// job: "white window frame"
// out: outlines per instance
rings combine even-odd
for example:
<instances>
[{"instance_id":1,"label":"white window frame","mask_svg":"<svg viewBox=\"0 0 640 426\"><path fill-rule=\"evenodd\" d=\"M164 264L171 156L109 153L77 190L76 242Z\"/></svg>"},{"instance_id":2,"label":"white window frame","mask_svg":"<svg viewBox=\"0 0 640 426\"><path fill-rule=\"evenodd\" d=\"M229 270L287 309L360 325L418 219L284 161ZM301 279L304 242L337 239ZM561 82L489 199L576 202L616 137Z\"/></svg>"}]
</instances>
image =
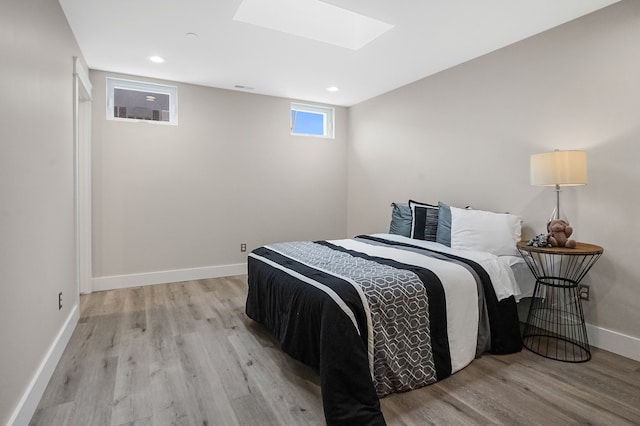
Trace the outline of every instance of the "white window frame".
<instances>
[{"instance_id":1,"label":"white window frame","mask_svg":"<svg viewBox=\"0 0 640 426\"><path fill-rule=\"evenodd\" d=\"M127 122L140 122L167 125L178 125L178 110L177 87L166 85L125 79L110 77L106 77L107 100L106 115L108 120ZM155 93L165 95L169 95L169 121L147 120L119 117L114 116L114 94L116 88L120 89Z\"/></svg>"},{"instance_id":2,"label":"white window frame","mask_svg":"<svg viewBox=\"0 0 640 426\"><path fill-rule=\"evenodd\" d=\"M334 108L322 106L305 104L292 102L290 108L289 114L290 118L290 129L291 135L298 136L308 136L312 137L334 139L335 137L335 110ZM323 114L323 134L319 135L299 133L295 133L293 130L294 124L291 118L291 111L295 111L297 111L318 114Z\"/></svg>"}]
</instances>

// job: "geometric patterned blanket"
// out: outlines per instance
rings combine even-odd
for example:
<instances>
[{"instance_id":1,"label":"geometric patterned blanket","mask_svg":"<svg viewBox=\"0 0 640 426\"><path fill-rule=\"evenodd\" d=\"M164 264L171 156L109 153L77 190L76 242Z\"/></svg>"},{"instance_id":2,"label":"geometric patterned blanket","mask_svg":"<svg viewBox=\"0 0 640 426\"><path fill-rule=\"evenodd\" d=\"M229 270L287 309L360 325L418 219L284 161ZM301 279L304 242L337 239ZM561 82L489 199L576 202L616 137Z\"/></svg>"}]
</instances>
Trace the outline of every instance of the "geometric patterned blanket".
<instances>
[{"instance_id":1,"label":"geometric patterned blanket","mask_svg":"<svg viewBox=\"0 0 640 426\"><path fill-rule=\"evenodd\" d=\"M268 248L310 266L347 279L357 285L356 290L361 290L367 302L364 306L373 326L367 331L372 334L373 348L369 351L376 391L379 397L398 391L411 390L437 381L429 330L429 301L425 285L417 274L407 269L400 269L368 259L356 256L328 245L311 242L292 242L269 245Z\"/></svg>"}]
</instances>

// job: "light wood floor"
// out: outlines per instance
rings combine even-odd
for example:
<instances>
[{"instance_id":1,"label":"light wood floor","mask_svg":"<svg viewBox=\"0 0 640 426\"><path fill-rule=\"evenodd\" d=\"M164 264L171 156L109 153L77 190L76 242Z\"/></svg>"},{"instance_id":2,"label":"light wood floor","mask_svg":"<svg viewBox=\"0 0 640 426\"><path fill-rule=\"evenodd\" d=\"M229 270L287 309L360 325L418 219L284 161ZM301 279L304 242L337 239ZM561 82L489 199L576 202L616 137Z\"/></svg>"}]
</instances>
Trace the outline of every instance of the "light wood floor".
<instances>
[{"instance_id":1,"label":"light wood floor","mask_svg":"<svg viewBox=\"0 0 640 426\"><path fill-rule=\"evenodd\" d=\"M273 337L245 316L246 275L94 293L81 297L81 319L37 409L31 425L287 425L324 424L318 378L314 372L283 354ZM527 351L507 356L485 355L448 379L415 391L390 396L380 401L388 425L484 425L488 424L529 425L593 424L602 425L640 424L640 363L594 348L592 360L586 363L572 364L549 360Z\"/></svg>"}]
</instances>

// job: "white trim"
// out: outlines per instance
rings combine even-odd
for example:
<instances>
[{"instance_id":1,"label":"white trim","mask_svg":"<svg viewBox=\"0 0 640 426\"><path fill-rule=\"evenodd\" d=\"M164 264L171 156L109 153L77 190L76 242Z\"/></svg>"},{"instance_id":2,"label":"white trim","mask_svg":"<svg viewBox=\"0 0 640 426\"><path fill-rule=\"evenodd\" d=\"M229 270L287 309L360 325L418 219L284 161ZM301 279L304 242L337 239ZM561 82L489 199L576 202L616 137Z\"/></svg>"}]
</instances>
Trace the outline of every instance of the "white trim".
<instances>
[{"instance_id":1,"label":"white trim","mask_svg":"<svg viewBox=\"0 0 640 426\"><path fill-rule=\"evenodd\" d=\"M88 70L84 66L78 57L74 57L74 99L73 110L74 164L75 229L76 279L75 303L79 304L79 293L91 293L92 261L92 233L91 192L91 133L92 87L89 78Z\"/></svg>"},{"instance_id":2,"label":"white trim","mask_svg":"<svg viewBox=\"0 0 640 426\"><path fill-rule=\"evenodd\" d=\"M247 274L247 263L203 267L186 269L162 271L124 275L97 277L93 277L93 291L100 291L150 285L205 279Z\"/></svg>"},{"instance_id":3,"label":"white trim","mask_svg":"<svg viewBox=\"0 0 640 426\"><path fill-rule=\"evenodd\" d=\"M90 100L92 100L91 95L92 89L92 85L90 81L88 69L86 69L78 57L74 56L74 74L76 74L89 95Z\"/></svg>"},{"instance_id":4,"label":"white trim","mask_svg":"<svg viewBox=\"0 0 640 426\"><path fill-rule=\"evenodd\" d=\"M79 308L76 304L72 309L65 323L59 332L33 377L31 381L9 420L8 425L17 426L28 425L35 412L44 392L67 345L79 320Z\"/></svg>"},{"instance_id":5,"label":"white trim","mask_svg":"<svg viewBox=\"0 0 640 426\"><path fill-rule=\"evenodd\" d=\"M588 324L586 325L588 338L591 345L617 354L640 362L640 338L630 336L603 328Z\"/></svg>"}]
</instances>

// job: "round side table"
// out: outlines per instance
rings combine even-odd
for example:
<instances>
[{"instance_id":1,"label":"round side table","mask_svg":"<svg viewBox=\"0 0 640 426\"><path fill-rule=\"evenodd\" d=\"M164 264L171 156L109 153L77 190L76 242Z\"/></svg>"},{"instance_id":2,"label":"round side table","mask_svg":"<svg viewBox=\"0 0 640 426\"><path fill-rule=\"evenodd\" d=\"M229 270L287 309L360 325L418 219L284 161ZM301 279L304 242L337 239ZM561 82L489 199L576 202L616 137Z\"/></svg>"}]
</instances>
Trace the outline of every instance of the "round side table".
<instances>
[{"instance_id":1,"label":"round side table","mask_svg":"<svg viewBox=\"0 0 640 426\"><path fill-rule=\"evenodd\" d=\"M523 346L535 353L553 359L568 362L584 362L592 358L586 330L583 311L578 289L580 282L603 253L603 248L594 244L577 243L577 247L573 249L556 247L548 248L528 246L526 242L518 242L517 248L536 279L534 290L523 333Z\"/></svg>"}]
</instances>

